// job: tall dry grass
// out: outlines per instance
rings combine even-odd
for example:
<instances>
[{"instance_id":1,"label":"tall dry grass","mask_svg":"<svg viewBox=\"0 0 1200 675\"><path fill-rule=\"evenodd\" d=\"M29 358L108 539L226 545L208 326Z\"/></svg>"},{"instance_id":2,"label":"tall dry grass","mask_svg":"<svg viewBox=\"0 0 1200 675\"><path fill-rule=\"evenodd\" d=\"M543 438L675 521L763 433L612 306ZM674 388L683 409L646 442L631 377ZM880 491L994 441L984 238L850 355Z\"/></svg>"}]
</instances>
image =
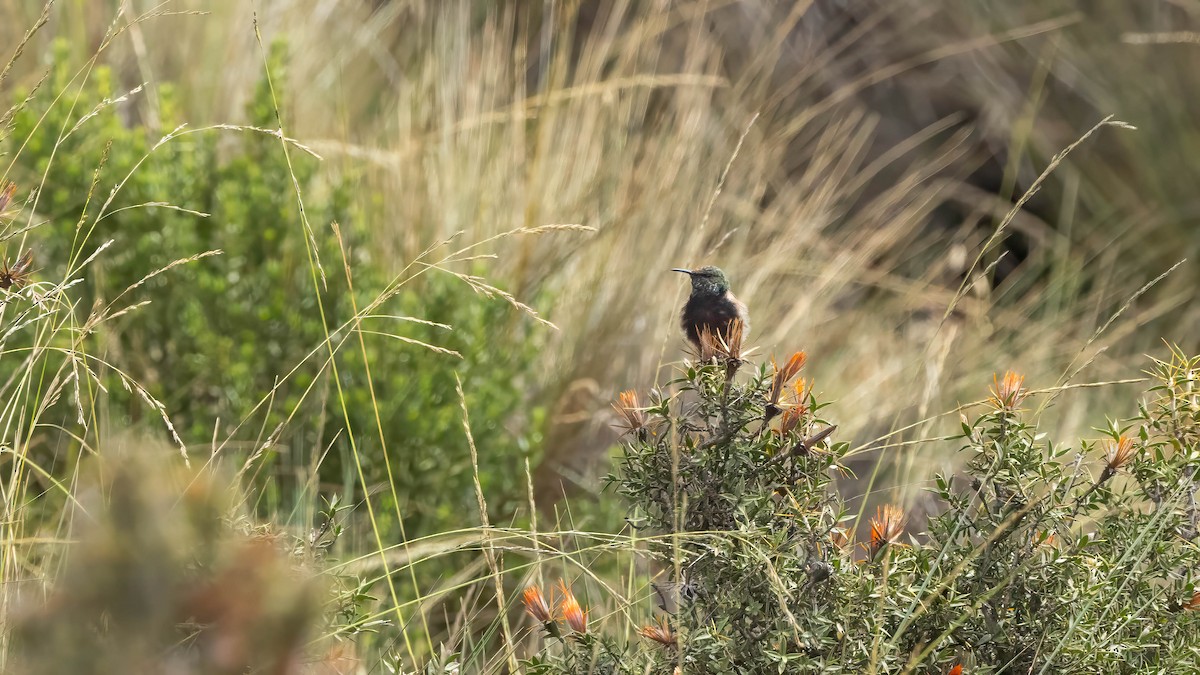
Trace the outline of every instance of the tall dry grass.
<instances>
[{"instance_id":1,"label":"tall dry grass","mask_svg":"<svg viewBox=\"0 0 1200 675\"><path fill-rule=\"evenodd\" d=\"M1145 351L1161 333L1181 334L1166 319L1193 320L1185 269L1121 312L1126 301L1178 260L1186 246L1165 244L1148 257L1139 227L1111 225L1115 208L1132 219L1154 207L1149 202L1098 204L1121 181L1099 169L1083 205L1083 178L1103 157L1120 156L1138 134L1106 128L1077 149L1042 186L1030 209L1017 210L989 251L979 254L1014 203L1057 153L1108 113L1126 119L1117 100L1052 112L1042 105L1053 79L1089 64L1056 44L1086 43L1087 24L1129 18L1079 14L1069 5L981 20L982 4L947 13L901 4L843 16L823 3L785 7L753 3L593 4L552 3L525 13L517 3L390 4L364 21L404 67L370 95L380 112L352 138L315 143L322 151L373 167L365 181L383 200L381 249L403 261L431 238L460 231L479 239L520 226L578 222L598 228L595 236L504 242L490 271L523 293L549 292L546 315L562 329L544 363L545 401L556 401L564 426L553 438L573 451L547 450L568 480L582 481L610 439L593 418L618 386L661 381L681 352L674 319L686 289L667 267L708 263L723 265L755 317L754 342L769 351L803 347L813 355L817 385L849 411L843 430L864 448L890 430L953 408L998 368L1017 366L1044 387L1129 378L1128 357ZM917 424L884 459L905 466L938 460L937 424ZM1061 400L1048 412L1062 433L1096 424L1088 412L1109 392L1100 390Z\"/></svg>"},{"instance_id":2,"label":"tall dry grass","mask_svg":"<svg viewBox=\"0 0 1200 675\"><path fill-rule=\"evenodd\" d=\"M866 6L842 13L825 3L772 7L751 3L616 3L605 12L592 3L449 3L282 0L255 8L236 3L169 3L167 12L205 11L206 16L163 15L136 25L110 55L133 80L175 79L194 116L208 122L236 119L262 64L252 25L292 43L291 77L305 84L290 129L328 156L330 169L362 176L362 201L379 215L379 254L403 264L432 242L462 230L475 241L521 226L579 222L599 228L596 236L503 242L492 270L519 291L553 291L552 318L563 330L543 376L557 394L571 381L597 378L605 394L622 381L646 381L679 354L672 317L685 289L665 268L710 261L726 267L755 314L757 343L771 350L803 345L846 389L828 392L888 427L898 414L936 412L996 367L1018 360L1033 381L1054 382L1095 331L1135 290L1177 261L1188 241L1136 242L1139 231L1171 232L1168 214L1184 209L1168 203L1154 216L1150 187L1165 191L1186 181L1151 179L1169 173L1094 162L1188 127L1178 117L1136 134L1102 134L1064 164L1044 190L1049 218L1022 211L1011 225L1016 248L1001 263L1005 277L975 280L949 325L939 323L971 261L1009 205L1056 153L1107 113L1132 123L1177 82L1188 61L1156 61L1153 50L1120 37L1187 21L1185 9L1079 11L1070 3L996 15L980 2L949 12ZM50 27L93 44L112 19L112 7L73 12L59 2ZM1163 301L1114 326L1113 342L1184 303L1179 293L1162 293ZM1007 169L1000 196L979 190L982 147ZM36 13L37 3L7 0L10 32ZM1159 94L1124 97L1120 85L1098 86L1121 76ZM1114 375L1122 359L1111 351L1088 380ZM1114 63L1117 52L1142 56L1122 69L1079 70ZM1095 221L1126 219L1125 226L1077 222L1084 212ZM1148 189L1114 191L1133 175ZM1074 74L1082 81L1065 95L1058 83ZM152 95L133 114L152 115Z\"/></svg>"}]
</instances>

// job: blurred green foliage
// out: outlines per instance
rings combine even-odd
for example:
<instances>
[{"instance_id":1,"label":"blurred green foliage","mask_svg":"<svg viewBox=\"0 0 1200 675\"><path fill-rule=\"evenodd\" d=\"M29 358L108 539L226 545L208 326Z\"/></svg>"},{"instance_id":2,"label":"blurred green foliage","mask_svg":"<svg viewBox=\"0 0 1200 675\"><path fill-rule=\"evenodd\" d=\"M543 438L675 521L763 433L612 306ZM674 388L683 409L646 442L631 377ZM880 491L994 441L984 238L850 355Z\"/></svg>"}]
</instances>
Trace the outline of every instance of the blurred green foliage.
<instances>
[{"instance_id":1,"label":"blurred green foliage","mask_svg":"<svg viewBox=\"0 0 1200 675\"><path fill-rule=\"evenodd\" d=\"M82 497L87 512L72 519L75 542L46 594L29 593L9 632L11 650L3 671L28 675L70 672L79 674L168 672L204 674L255 672L295 672L288 664L322 657L312 642L326 622L320 610L329 590L305 544L267 528L251 528L244 520L231 528L227 515L233 510L226 481L211 471L184 470L176 461L143 451L116 453L93 461L84 473Z\"/></svg>"},{"instance_id":2,"label":"blurred green foliage","mask_svg":"<svg viewBox=\"0 0 1200 675\"><path fill-rule=\"evenodd\" d=\"M399 286L388 285L400 264L359 253L365 217L354 210L350 179L323 170L315 158L266 131L279 128L277 109L287 118L286 48L273 44L268 57L272 83L263 78L247 106L247 126L192 130L183 126L171 86L158 86L155 125L141 117L150 108L131 104L107 67L80 76L60 41L48 81L16 115L0 150L17 157L14 176L24 189L40 184L36 218L45 221L29 234L42 278L54 278L110 240L115 240L83 274L78 290L80 314L105 305L149 274L175 261L218 248L224 253L189 262L146 281L116 302L110 311L150 302L99 327L92 350L163 402L181 436L190 446L208 445L219 419L217 442L229 437L246 454L270 440L269 469L255 472L268 491L264 508L291 510L315 473L323 491L345 488L361 499L357 463L372 488L389 480L379 437L383 431L400 508L385 503L382 513L404 513L409 535L475 523L477 510L468 451L455 385L456 372L466 393L484 487L499 517L524 496L523 456L537 445L540 413L525 407L530 387L522 379L538 349L539 334L509 305L482 297L455 275L426 268ZM109 393L96 401L112 426L160 422L135 393L127 391L111 371L102 374ZM356 306L360 312L387 288L394 289L363 323L363 345L349 329ZM344 275L342 251L331 223L339 222L354 275L353 292ZM328 363L327 335L336 349L343 406ZM408 339L458 352L462 358L435 352ZM300 193L313 237L307 237L296 192ZM367 377L367 362L375 390L380 430ZM19 105L30 93L19 90L11 98ZM353 432L359 456L354 460L348 430ZM311 263L314 244L323 274ZM450 328L409 321L408 317L444 324Z\"/></svg>"}]
</instances>

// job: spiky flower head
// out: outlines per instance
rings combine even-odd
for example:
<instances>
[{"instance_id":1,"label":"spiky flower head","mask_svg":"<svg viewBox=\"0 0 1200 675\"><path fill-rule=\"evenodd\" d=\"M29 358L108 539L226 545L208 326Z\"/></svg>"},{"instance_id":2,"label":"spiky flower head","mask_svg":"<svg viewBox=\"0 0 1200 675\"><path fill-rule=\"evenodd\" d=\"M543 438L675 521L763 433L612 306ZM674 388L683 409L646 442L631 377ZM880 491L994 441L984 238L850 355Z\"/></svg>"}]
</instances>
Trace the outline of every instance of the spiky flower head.
<instances>
[{"instance_id":1,"label":"spiky flower head","mask_svg":"<svg viewBox=\"0 0 1200 675\"><path fill-rule=\"evenodd\" d=\"M740 363L742 352L744 333L744 323L739 319L733 319L724 331L712 331L708 326L704 326L700 334L700 360L705 363L715 357L719 357L731 363Z\"/></svg>"},{"instance_id":2,"label":"spiky flower head","mask_svg":"<svg viewBox=\"0 0 1200 675\"><path fill-rule=\"evenodd\" d=\"M523 601L525 609L534 619L544 624L554 622L554 617L553 612L550 605L547 601L540 588L534 585L531 585L523 590Z\"/></svg>"},{"instance_id":3,"label":"spiky flower head","mask_svg":"<svg viewBox=\"0 0 1200 675\"><path fill-rule=\"evenodd\" d=\"M645 415L640 405L637 393L631 389L619 393L618 401L612 405L624 422L623 428L629 431L638 431L645 427Z\"/></svg>"},{"instance_id":4,"label":"spiky flower head","mask_svg":"<svg viewBox=\"0 0 1200 675\"><path fill-rule=\"evenodd\" d=\"M1002 379L994 375L994 385L990 393L989 401L993 407L1003 410L1015 410L1028 395L1028 391L1023 388L1024 376L1010 370L1005 372Z\"/></svg>"},{"instance_id":5,"label":"spiky flower head","mask_svg":"<svg viewBox=\"0 0 1200 675\"><path fill-rule=\"evenodd\" d=\"M784 409L781 416L778 430L779 436L786 436L794 430L801 419L803 410L798 406L793 406Z\"/></svg>"},{"instance_id":6,"label":"spiky flower head","mask_svg":"<svg viewBox=\"0 0 1200 675\"><path fill-rule=\"evenodd\" d=\"M773 375L769 402L773 405L778 405L787 385L799 372L807 360L807 354L803 351L798 351L792 355L781 368L772 357Z\"/></svg>"},{"instance_id":7,"label":"spiky flower head","mask_svg":"<svg viewBox=\"0 0 1200 675\"><path fill-rule=\"evenodd\" d=\"M1134 457L1137 451L1133 439L1125 436L1120 436L1117 440L1109 439L1105 441L1106 453L1106 472L1114 473L1129 463Z\"/></svg>"},{"instance_id":8,"label":"spiky flower head","mask_svg":"<svg viewBox=\"0 0 1200 675\"><path fill-rule=\"evenodd\" d=\"M664 619L660 617L653 623L645 625L638 630L638 634L646 638L666 647L673 647L677 645L676 635L668 623Z\"/></svg>"},{"instance_id":9,"label":"spiky flower head","mask_svg":"<svg viewBox=\"0 0 1200 675\"><path fill-rule=\"evenodd\" d=\"M906 518L902 509L893 505L888 504L879 506L875 517L870 520L870 536L869 549L872 557L887 545L897 542L902 533Z\"/></svg>"},{"instance_id":10,"label":"spiky flower head","mask_svg":"<svg viewBox=\"0 0 1200 675\"><path fill-rule=\"evenodd\" d=\"M768 422L773 415L771 411L782 412L778 432L781 436L785 436L798 426L799 422L806 416L809 411L808 402L812 384L807 382L804 378L799 378L792 388L792 403L786 407L780 407L773 403L769 403L766 408Z\"/></svg>"},{"instance_id":11,"label":"spiky flower head","mask_svg":"<svg viewBox=\"0 0 1200 675\"><path fill-rule=\"evenodd\" d=\"M32 273L33 249L27 249L11 266L6 262L0 263L0 289L7 290L13 289L18 290L28 283Z\"/></svg>"},{"instance_id":12,"label":"spiky flower head","mask_svg":"<svg viewBox=\"0 0 1200 675\"><path fill-rule=\"evenodd\" d=\"M560 580L559 583L562 596L559 606L560 613L563 617L569 627L574 631L581 634L587 632L587 613L580 605L578 601L565 583L565 581Z\"/></svg>"}]
</instances>

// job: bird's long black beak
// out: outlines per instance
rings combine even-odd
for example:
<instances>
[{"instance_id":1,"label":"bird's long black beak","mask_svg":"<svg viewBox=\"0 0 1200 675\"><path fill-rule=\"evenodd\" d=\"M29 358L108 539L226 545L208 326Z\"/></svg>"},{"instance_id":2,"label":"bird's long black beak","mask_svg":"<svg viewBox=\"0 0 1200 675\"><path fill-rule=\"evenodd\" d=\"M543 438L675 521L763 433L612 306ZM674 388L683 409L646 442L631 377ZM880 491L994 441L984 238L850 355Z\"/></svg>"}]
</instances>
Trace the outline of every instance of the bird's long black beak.
<instances>
[{"instance_id":1,"label":"bird's long black beak","mask_svg":"<svg viewBox=\"0 0 1200 675\"><path fill-rule=\"evenodd\" d=\"M692 271L687 269L677 268L673 268L669 271L673 271L682 273L690 275L692 274Z\"/></svg>"}]
</instances>

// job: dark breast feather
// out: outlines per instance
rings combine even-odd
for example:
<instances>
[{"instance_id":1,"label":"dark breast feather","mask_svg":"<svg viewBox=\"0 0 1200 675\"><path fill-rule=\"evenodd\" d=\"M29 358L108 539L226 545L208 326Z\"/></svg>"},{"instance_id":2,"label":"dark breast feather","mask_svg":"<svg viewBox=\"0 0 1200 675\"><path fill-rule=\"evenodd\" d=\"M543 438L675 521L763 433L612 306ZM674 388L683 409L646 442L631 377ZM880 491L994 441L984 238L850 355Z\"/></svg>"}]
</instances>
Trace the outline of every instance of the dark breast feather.
<instances>
[{"instance_id":1,"label":"dark breast feather","mask_svg":"<svg viewBox=\"0 0 1200 675\"><path fill-rule=\"evenodd\" d=\"M747 321L745 307L742 303L731 296L727 295L717 299L708 298L700 300L690 299L685 305L681 318L681 325L689 340L698 343L700 334L706 325L709 330L715 333L726 330L729 323L740 316L744 319L743 331L748 331L749 326Z\"/></svg>"}]
</instances>

